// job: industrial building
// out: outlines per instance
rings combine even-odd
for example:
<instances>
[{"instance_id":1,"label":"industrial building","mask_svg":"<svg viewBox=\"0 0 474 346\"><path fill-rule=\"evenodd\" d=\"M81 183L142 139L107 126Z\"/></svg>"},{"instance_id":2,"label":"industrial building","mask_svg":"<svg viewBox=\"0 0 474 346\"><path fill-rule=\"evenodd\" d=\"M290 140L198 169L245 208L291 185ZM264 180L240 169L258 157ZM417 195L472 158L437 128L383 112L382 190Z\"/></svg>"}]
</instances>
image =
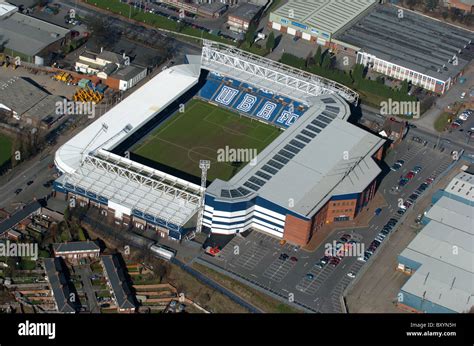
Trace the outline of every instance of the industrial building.
<instances>
[{"instance_id":1,"label":"industrial building","mask_svg":"<svg viewBox=\"0 0 474 346\"><path fill-rule=\"evenodd\" d=\"M474 37L472 32L441 22L405 9L403 10L391 5L382 5L375 8L367 15L336 36L337 42L336 50L356 54L356 62L367 66L372 70L399 80L405 80L431 91L442 94L450 88L473 58L472 44Z\"/></svg>"},{"instance_id":2,"label":"industrial building","mask_svg":"<svg viewBox=\"0 0 474 346\"><path fill-rule=\"evenodd\" d=\"M65 98L55 95L51 95L43 89L35 85L26 79L20 77L4 78L0 77L0 110L13 118L26 124L40 128L49 128L64 115L56 113L56 106L58 102L62 102Z\"/></svg>"},{"instance_id":3,"label":"industrial building","mask_svg":"<svg viewBox=\"0 0 474 346\"><path fill-rule=\"evenodd\" d=\"M90 51L85 51L79 55L78 59L75 64L75 70L84 74L95 75L104 81L104 84L116 90L126 91L134 86L147 76L147 68L130 62L130 58L123 54L119 54L101 49L102 50L98 53Z\"/></svg>"},{"instance_id":4,"label":"industrial building","mask_svg":"<svg viewBox=\"0 0 474 346\"><path fill-rule=\"evenodd\" d=\"M399 306L414 312L439 313L468 313L474 305L474 226L473 181L467 182L474 177L467 173L461 173L451 181L447 188L436 196L434 205L426 212L422 220L424 227L410 244L398 257L398 265L397 270L405 272L411 276L401 289L399 295Z\"/></svg>"},{"instance_id":5,"label":"industrial building","mask_svg":"<svg viewBox=\"0 0 474 346\"><path fill-rule=\"evenodd\" d=\"M258 16L263 7L248 3L246 3L237 7L237 9L229 13L227 23L231 31L232 30L241 33L245 33L248 29L253 20Z\"/></svg>"},{"instance_id":6,"label":"industrial building","mask_svg":"<svg viewBox=\"0 0 474 346\"><path fill-rule=\"evenodd\" d=\"M60 50L70 38L70 30L23 14L18 12L18 7L0 1L0 38L4 48L4 53L12 57L20 57L22 61L42 65L49 65L50 54Z\"/></svg>"},{"instance_id":7,"label":"industrial building","mask_svg":"<svg viewBox=\"0 0 474 346\"><path fill-rule=\"evenodd\" d=\"M285 34L292 35L318 44L324 46L330 46L334 36L343 31L354 23L358 19L370 11L378 3L374 0L356 0L350 1L328 0L309 0L305 1L297 0L290 0L270 13L268 26Z\"/></svg>"},{"instance_id":8,"label":"industrial building","mask_svg":"<svg viewBox=\"0 0 474 346\"><path fill-rule=\"evenodd\" d=\"M254 228L298 244L306 244L324 224L353 219L374 195L379 168L376 161L381 159L384 140L347 122L350 112L348 102L357 102L359 95L350 89L336 83L242 51L226 45L205 41L202 56L186 59L193 63L173 66L163 71L62 146L56 153L55 164L63 175L53 183L57 194L77 199L77 205L98 207L103 216L120 225L154 229L163 236L180 241L196 224L195 214L203 213L203 225L215 233L233 234ZM116 148L162 112L179 104L182 96L191 94L228 108L233 104L241 116L255 117L259 120L286 130L256 157L257 165L247 165L228 182L214 180L207 189L190 181L134 161L115 152ZM211 71L204 81L200 81L202 69Z\"/></svg>"}]
</instances>

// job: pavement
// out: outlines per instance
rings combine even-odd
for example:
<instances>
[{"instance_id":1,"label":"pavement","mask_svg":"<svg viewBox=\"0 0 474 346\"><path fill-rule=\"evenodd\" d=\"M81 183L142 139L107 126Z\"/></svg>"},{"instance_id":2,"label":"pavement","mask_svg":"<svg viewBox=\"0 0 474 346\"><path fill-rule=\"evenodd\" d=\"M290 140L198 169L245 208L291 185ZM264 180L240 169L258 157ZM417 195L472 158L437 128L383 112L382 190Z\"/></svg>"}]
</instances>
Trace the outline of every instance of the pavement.
<instances>
[{"instance_id":1,"label":"pavement","mask_svg":"<svg viewBox=\"0 0 474 346\"><path fill-rule=\"evenodd\" d=\"M100 313L100 310L93 287L91 282L91 278L93 274L89 265L81 265L75 267L75 273L79 275L81 279L82 285L83 283L82 289L85 294L87 299L88 311L91 313Z\"/></svg>"}]
</instances>

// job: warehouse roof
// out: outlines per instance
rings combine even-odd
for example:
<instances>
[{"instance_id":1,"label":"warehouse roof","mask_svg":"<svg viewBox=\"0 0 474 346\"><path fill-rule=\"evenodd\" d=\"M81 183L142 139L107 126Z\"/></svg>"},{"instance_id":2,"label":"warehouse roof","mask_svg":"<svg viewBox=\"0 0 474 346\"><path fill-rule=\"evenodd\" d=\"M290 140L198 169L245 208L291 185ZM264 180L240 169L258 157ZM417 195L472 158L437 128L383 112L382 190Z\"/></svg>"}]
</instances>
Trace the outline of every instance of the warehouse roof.
<instances>
[{"instance_id":1,"label":"warehouse roof","mask_svg":"<svg viewBox=\"0 0 474 346\"><path fill-rule=\"evenodd\" d=\"M355 0L351 1L329 0L290 0L273 12L282 17L290 19L301 24L304 24L312 28L317 28L331 34L335 34L342 28L377 2L374 0Z\"/></svg>"},{"instance_id":2,"label":"warehouse roof","mask_svg":"<svg viewBox=\"0 0 474 346\"><path fill-rule=\"evenodd\" d=\"M377 6L377 8L348 29L337 36L337 40L359 47L362 51L399 66L407 68L443 81L458 74L474 57L474 53L468 47L474 38L474 34L469 31L441 22L405 9L403 11L403 19L398 17L399 8L391 5ZM456 54L458 61L457 66L450 61Z\"/></svg>"},{"instance_id":3,"label":"warehouse roof","mask_svg":"<svg viewBox=\"0 0 474 346\"><path fill-rule=\"evenodd\" d=\"M78 242L57 243L53 244L53 248L55 253L60 253L79 252L83 252L100 251L100 247L99 246L96 242L92 241L76 241Z\"/></svg>"},{"instance_id":4,"label":"warehouse roof","mask_svg":"<svg viewBox=\"0 0 474 346\"><path fill-rule=\"evenodd\" d=\"M374 161L372 157L383 144L384 140L347 122L350 110L346 102L338 95L333 94L312 98L313 106L305 112L304 116L298 120L259 154L254 165L248 164L228 182L217 179L210 185L206 192L218 199L226 199L239 200L226 195L225 191L239 190L245 195L241 199L246 200L256 195L286 208L290 199L294 200L293 212L311 218L332 196L357 193L362 191L377 177L381 170ZM262 173L268 177L262 179Z\"/></svg>"},{"instance_id":5,"label":"warehouse roof","mask_svg":"<svg viewBox=\"0 0 474 346\"><path fill-rule=\"evenodd\" d=\"M261 7L253 4L248 3L244 3L244 4L239 5L236 10L228 14L231 16L239 18L250 22L257 14L260 11Z\"/></svg>"},{"instance_id":6,"label":"warehouse roof","mask_svg":"<svg viewBox=\"0 0 474 346\"><path fill-rule=\"evenodd\" d=\"M0 105L4 105L19 115L23 114L46 98L49 94L43 90L23 78L18 77L6 78L0 77Z\"/></svg>"},{"instance_id":7,"label":"warehouse roof","mask_svg":"<svg viewBox=\"0 0 474 346\"><path fill-rule=\"evenodd\" d=\"M474 228L473 207L453 199L443 196L428 210L425 216L430 220L433 220L458 229L474 234Z\"/></svg>"},{"instance_id":8,"label":"warehouse roof","mask_svg":"<svg viewBox=\"0 0 474 346\"><path fill-rule=\"evenodd\" d=\"M457 175L448 185L445 189L445 192L449 193L449 194L457 196L470 202L474 202L474 175L464 172Z\"/></svg>"},{"instance_id":9,"label":"warehouse roof","mask_svg":"<svg viewBox=\"0 0 474 346\"><path fill-rule=\"evenodd\" d=\"M17 52L30 56L34 56L53 43L63 38L68 34L70 30L41 20L36 18L32 17L17 12L12 15L5 18L0 18L0 30L5 48L11 49Z\"/></svg>"},{"instance_id":10,"label":"warehouse roof","mask_svg":"<svg viewBox=\"0 0 474 346\"><path fill-rule=\"evenodd\" d=\"M472 207L447 197L442 197L428 212L426 216L430 219L428 223L400 255L421 264L414 274L402 288L402 290L457 312L467 312L474 304L474 300L470 300L474 293L474 247L474 215Z\"/></svg>"}]
</instances>

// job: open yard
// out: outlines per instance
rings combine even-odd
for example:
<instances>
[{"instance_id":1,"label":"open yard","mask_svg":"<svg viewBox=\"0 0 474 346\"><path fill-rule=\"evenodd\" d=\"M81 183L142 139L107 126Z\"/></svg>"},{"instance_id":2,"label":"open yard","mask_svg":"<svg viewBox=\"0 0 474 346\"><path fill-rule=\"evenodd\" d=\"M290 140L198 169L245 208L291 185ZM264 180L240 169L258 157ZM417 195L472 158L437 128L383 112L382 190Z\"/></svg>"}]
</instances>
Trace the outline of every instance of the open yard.
<instances>
[{"instance_id":1,"label":"open yard","mask_svg":"<svg viewBox=\"0 0 474 346\"><path fill-rule=\"evenodd\" d=\"M228 180L247 164L238 154L235 160L232 156L232 150L237 150L242 153L248 153L247 158L253 158L255 154L260 152L280 134L281 130L261 122L240 116L235 113L199 100L191 100L185 107L185 112L173 115L132 151L138 155L192 175L198 177L200 176L199 160L204 159L211 161L211 167L208 173L208 180L211 181L217 178ZM228 146L227 155L222 159L219 154L225 151Z\"/></svg>"}]
</instances>

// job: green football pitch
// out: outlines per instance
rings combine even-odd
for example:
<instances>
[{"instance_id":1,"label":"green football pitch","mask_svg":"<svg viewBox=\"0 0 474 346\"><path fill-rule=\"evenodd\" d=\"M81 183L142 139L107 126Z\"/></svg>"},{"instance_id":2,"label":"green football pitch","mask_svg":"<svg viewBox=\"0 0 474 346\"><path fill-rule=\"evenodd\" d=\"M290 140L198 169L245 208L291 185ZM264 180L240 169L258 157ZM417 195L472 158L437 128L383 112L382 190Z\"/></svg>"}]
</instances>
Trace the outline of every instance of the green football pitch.
<instances>
[{"instance_id":1,"label":"green football pitch","mask_svg":"<svg viewBox=\"0 0 474 346\"><path fill-rule=\"evenodd\" d=\"M227 181L249 162L234 159L231 155L226 155L226 160L222 161L222 152L228 147L227 153L236 152L231 150L251 149L246 153L259 153L282 132L277 128L251 119L200 100L194 99L185 105L184 112L178 112L170 117L143 141L132 148L132 152L146 158L198 177L202 174L199 165L199 159L211 160L211 166L208 172L208 180L212 181L217 178Z\"/></svg>"}]
</instances>

